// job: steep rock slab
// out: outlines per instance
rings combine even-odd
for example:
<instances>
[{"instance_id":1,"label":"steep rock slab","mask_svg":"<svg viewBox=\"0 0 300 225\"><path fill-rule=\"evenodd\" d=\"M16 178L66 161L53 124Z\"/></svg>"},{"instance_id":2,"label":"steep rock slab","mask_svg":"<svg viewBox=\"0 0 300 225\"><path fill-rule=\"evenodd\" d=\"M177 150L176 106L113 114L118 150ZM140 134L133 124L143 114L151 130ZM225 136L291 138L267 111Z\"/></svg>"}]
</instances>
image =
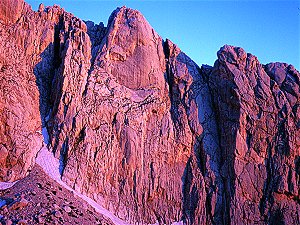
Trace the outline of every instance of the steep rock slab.
<instances>
[{"instance_id":1,"label":"steep rock slab","mask_svg":"<svg viewBox=\"0 0 300 225\"><path fill-rule=\"evenodd\" d=\"M299 129L297 125L299 118L297 111L299 100L299 73L293 67L282 64L270 64L266 66L266 72L255 56L246 53L243 49L225 45L218 53L218 58L209 76L209 84L212 91L219 129L221 153L221 172L224 184L225 213L223 219L225 224L245 224L249 221L262 224L269 223L279 220L289 224L299 223L299 217L297 213L299 209L299 188L297 166L299 155Z\"/></svg>"},{"instance_id":2,"label":"steep rock slab","mask_svg":"<svg viewBox=\"0 0 300 225\"><path fill-rule=\"evenodd\" d=\"M186 179L188 167L187 163L194 154L193 150L198 136L204 131L198 121L198 107L191 92L186 100L182 97L179 110L172 96L187 95L179 92L188 92L193 81L200 74L198 66L186 56L179 62L176 54L172 55L172 62L179 71L176 76L186 76L189 81L186 90L174 88L169 97L169 87L171 80L166 82L165 77L172 76L166 69L163 41L149 25L139 12L123 7L115 11L110 18L106 34L103 38L100 45L96 42L92 24L88 24L88 32L92 37L92 44L83 32L79 35L67 35L65 42L69 46L60 48L70 53L62 55L62 66L55 78L56 87L54 91L57 95L49 124L53 149L57 157L61 159L61 167L62 179L75 189L101 203L118 216L130 222L153 223L157 221L161 223L168 223L181 220L183 206L182 179ZM192 167L199 176L193 180L201 199L205 199L206 193L195 179L202 179L203 186L205 186L195 159ZM90 45L95 49L100 49L96 57L90 55ZM195 217L201 217L199 212L193 212L193 221ZM169 48L176 48L179 54L181 52L175 45ZM171 81L182 88L178 81ZM69 64L73 65L72 70L67 69ZM78 55L75 62L71 56ZM202 216L201 221L206 221L206 216ZM191 206L197 208L198 201ZM205 212L204 203L200 209ZM60 32L66 34L64 27ZM91 58L93 64L88 64ZM194 81L195 90L197 85ZM187 192L193 191L188 188ZM77 36L79 41L75 41Z\"/></svg>"},{"instance_id":3,"label":"steep rock slab","mask_svg":"<svg viewBox=\"0 0 300 225\"><path fill-rule=\"evenodd\" d=\"M186 55L174 44L168 39L164 44L167 66L167 81L169 85L169 94L171 102L171 116L175 129L175 138L177 142L184 143L186 136L191 136L193 145L191 150L189 159L186 165L184 174L182 178L183 202L183 222L190 224L206 224L221 223L222 213L222 198L223 184L219 174L220 166L220 152L218 140L218 133L215 121L215 116L208 84L207 79L204 72Z\"/></svg>"},{"instance_id":4,"label":"steep rock slab","mask_svg":"<svg viewBox=\"0 0 300 225\"><path fill-rule=\"evenodd\" d=\"M10 44L9 50L2 45L8 42L3 41L3 36L0 37L0 51L8 54L1 54L0 63L0 122L0 181L14 181L24 177L28 169L34 165L34 158L41 145L41 136L38 132L40 129L40 123L38 102L39 100L37 87L35 85L35 79L33 74L29 65L24 64L25 58L14 44Z\"/></svg>"},{"instance_id":5,"label":"steep rock slab","mask_svg":"<svg viewBox=\"0 0 300 225\"><path fill-rule=\"evenodd\" d=\"M53 110L53 133L52 133L53 149L61 160L62 179L79 191L104 204L104 206L128 221L154 223L156 221L169 223L170 221L180 220L181 213L181 178L187 159L185 151L182 147L178 149L175 146L173 127L169 111L170 105L166 84L165 82L154 85L152 88L140 86L139 90L131 89L124 85L123 80L110 73L112 71L97 60L89 73L88 68L91 51L86 51L87 55L81 53L82 51L76 51L82 47L70 48L71 54L65 54L63 62L66 65L75 62L71 58L69 62L68 55L72 55L72 50L78 52L79 55L78 60L75 61L80 63L72 67L76 69L68 70L66 66L61 67L64 75L56 79L61 81L61 86L57 86L56 92L61 93L61 98L56 98L58 103L56 112ZM123 8L116 11L120 13L116 15L124 24L120 24L107 32L106 37L103 40L107 40L114 32L128 29L126 20L124 18L124 12L134 13L138 18L142 18L136 11ZM160 68L156 73L164 80L165 66L160 63L164 62L164 58L160 59L156 50L147 56L154 61L156 68ZM124 75L129 84L131 72L135 69L132 65L133 59L124 60L121 66L123 69L118 76ZM89 39L80 39L80 43L85 46L82 49L87 49L91 44ZM148 82L147 76L150 69L147 64L139 65L149 70L147 73L140 77ZM160 39L159 45L155 47L160 49L163 58L162 40ZM149 48L139 47L145 56ZM75 41L72 38L68 39L69 47L72 46ZM110 20L109 27L113 27L114 20ZM73 89L71 82L79 86ZM157 38L158 36L151 28L151 37L152 37L152 31ZM139 21L139 23L147 24L145 21ZM140 33L140 35L150 36L147 34ZM113 67L118 69L118 64ZM102 52L97 54L102 55Z\"/></svg>"},{"instance_id":6,"label":"steep rock slab","mask_svg":"<svg viewBox=\"0 0 300 225\"><path fill-rule=\"evenodd\" d=\"M1 81L0 96L0 149L1 160L0 165L0 181L14 181L24 177L29 169L34 165L34 158L41 145L40 125L39 108L38 104L39 100L38 90L35 84L35 77L32 71L32 60L30 55L26 54L24 46L21 45L19 38L15 38L15 34L25 33L25 28L24 19L20 18L17 24L14 24L15 20L13 16L20 15L21 11L15 12L20 9L17 7L12 10L9 9L15 6L8 1L3 1L1 7L6 8L1 13L1 19L5 18L5 24L0 24L0 77ZM26 12L26 8L24 4L24 12ZM10 26L6 26L9 22ZM13 13L13 15L8 14Z\"/></svg>"},{"instance_id":7,"label":"steep rock slab","mask_svg":"<svg viewBox=\"0 0 300 225\"><path fill-rule=\"evenodd\" d=\"M18 20L11 19L7 24L0 23L0 74L1 84L0 116L1 120L0 129L0 150L1 148L0 177L0 181L14 181L24 177L34 164L35 157L37 152L42 147L42 137L41 133L42 121L49 110L50 86L54 69L55 45L54 47L55 31L55 27L59 22L61 15L65 12L58 6L44 8L40 7L40 12L34 12L28 4L22 3L22 11L15 12L14 14L18 15ZM4 8L14 7L13 2L3 1L1 3ZM8 18L8 13L0 15Z\"/></svg>"}]
</instances>

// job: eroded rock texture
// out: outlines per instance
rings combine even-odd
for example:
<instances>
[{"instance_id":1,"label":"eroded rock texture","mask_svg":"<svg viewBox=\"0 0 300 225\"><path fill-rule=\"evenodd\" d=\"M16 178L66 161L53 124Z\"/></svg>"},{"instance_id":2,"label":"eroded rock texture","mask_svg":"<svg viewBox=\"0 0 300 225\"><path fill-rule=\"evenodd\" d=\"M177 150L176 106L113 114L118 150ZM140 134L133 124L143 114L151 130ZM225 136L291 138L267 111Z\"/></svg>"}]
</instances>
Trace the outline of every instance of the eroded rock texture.
<instances>
[{"instance_id":1,"label":"eroded rock texture","mask_svg":"<svg viewBox=\"0 0 300 225\"><path fill-rule=\"evenodd\" d=\"M255 56L245 53L244 49L228 46L224 46L218 53L218 59L208 76L218 123L219 136L222 160L220 170L224 183L225 216L223 221L227 224L245 224L249 223L268 224L299 224L299 174L297 170L300 150L299 133L299 114L298 110L299 104L299 73L290 65L279 63L274 63L264 66L260 64Z\"/></svg>"},{"instance_id":2,"label":"eroded rock texture","mask_svg":"<svg viewBox=\"0 0 300 225\"><path fill-rule=\"evenodd\" d=\"M39 106L39 94L38 89L33 71L34 64L39 56L37 55L41 52L38 45L33 43L33 38L36 38L38 43L41 33L37 35L34 32L36 29L35 25L29 24L27 20L34 19L32 13L28 12L29 8L24 2L11 1L15 4L10 4L10 1L1 1L1 16L0 20L4 23L0 23L0 92L0 155L0 181L13 181L24 177L28 170L34 165L35 155L40 148L41 144ZM15 15L20 15L23 14L19 19L17 24ZM25 6L20 8L19 5ZM28 13L28 17L24 15Z\"/></svg>"},{"instance_id":3,"label":"eroded rock texture","mask_svg":"<svg viewBox=\"0 0 300 225\"><path fill-rule=\"evenodd\" d=\"M255 56L246 53L243 49L230 46L223 46L218 53L218 59L213 67L207 66L199 67L174 44L170 40L163 41L139 12L125 7L116 9L109 19L107 27L102 24L96 25L91 21L84 22L57 6L49 7L40 6L38 12L33 12L27 4L19 1L9 4L4 1L0 9L0 77L1 81L0 116L0 181L12 181L22 178L33 165L36 153L42 145L42 133L49 148L60 161L60 170L63 181L78 191L92 198L129 223L156 223L167 224L181 220L188 224L299 224L299 210L300 138L299 73L293 66L281 63L261 65Z\"/></svg>"},{"instance_id":4,"label":"eroded rock texture","mask_svg":"<svg viewBox=\"0 0 300 225\"><path fill-rule=\"evenodd\" d=\"M120 217L130 222L137 221L148 223L158 221L165 223L181 219L181 178L193 144L193 138L189 131L180 142L175 136L175 125L179 131L181 125L174 124L170 111L171 102L168 93L168 86L165 80L166 68L162 40L150 26L139 12L122 7L115 11L109 22L106 34L99 47L100 51L91 64L90 40L85 37L86 33L82 32L81 41L77 42L70 37L67 56L78 54L77 60L67 57L63 57L63 71L54 78L60 86L52 91L60 94L55 101L55 108L50 119L53 129L51 135L53 149L55 153L61 160L61 169L63 180L76 189L102 203L110 210ZM181 126L189 129L187 119L186 118ZM83 52L77 49L86 49ZM72 67L67 66L72 62ZM128 41L130 48L126 45Z\"/></svg>"},{"instance_id":5,"label":"eroded rock texture","mask_svg":"<svg viewBox=\"0 0 300 225\"><path fill-rule=\"evenodd\" d=\"M24 1L22 0L2 0L0 4L0 19L1 23L6 24L12 24L16 22L20 17L22 13L22 10L24 6Z\"/></svg>"},{"instance_id":6,"label":"eroded rock texture","mask_svg":"<svg viewBox=\"0 0 300 225\"><path fill-rule=\"evenodd\" d=\"M1 154L0 167L0 181L13 181L24 177L34 164L36 154L41 147L43 138L41 134L42 128L41 118L45 116L50 108L50 90L56 62L56 46L58 45L55 40L56 28L64 15L70 15L57 6L44 8L41 4L40 12L33 12L30 6L22 1L2 1L1 6L5 11L1 12L0 25L0 96L0 135L0 149ZM18 21L14 18L18 14Z\"/></svg>"}]
</instances>

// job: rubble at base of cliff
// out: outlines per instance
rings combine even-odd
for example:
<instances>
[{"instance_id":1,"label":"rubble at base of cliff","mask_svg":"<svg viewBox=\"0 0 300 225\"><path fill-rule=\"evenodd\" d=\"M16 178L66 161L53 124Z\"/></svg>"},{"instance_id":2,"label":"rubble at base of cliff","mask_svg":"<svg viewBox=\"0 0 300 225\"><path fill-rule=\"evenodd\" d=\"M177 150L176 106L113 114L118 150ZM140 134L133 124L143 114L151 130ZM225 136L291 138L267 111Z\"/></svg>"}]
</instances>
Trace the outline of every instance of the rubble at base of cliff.
<instances>
[{"instance_id":1,"label":"rubble at base of cliff","mask_svg":"<svg viewBox=\"0 0 300 225\"><path fill-rule=\"evenodd\" d=\"M4 225L13 224L27 225L40 224L89 224L110 225L115 224L97 212L91 206L81 199L77 197L70 191L66 189L51 179L42 169L39 165L35 165L27 177L21 180L12 187L8 189L0 191L0 223Z\"/></svg>"}]
</instances>

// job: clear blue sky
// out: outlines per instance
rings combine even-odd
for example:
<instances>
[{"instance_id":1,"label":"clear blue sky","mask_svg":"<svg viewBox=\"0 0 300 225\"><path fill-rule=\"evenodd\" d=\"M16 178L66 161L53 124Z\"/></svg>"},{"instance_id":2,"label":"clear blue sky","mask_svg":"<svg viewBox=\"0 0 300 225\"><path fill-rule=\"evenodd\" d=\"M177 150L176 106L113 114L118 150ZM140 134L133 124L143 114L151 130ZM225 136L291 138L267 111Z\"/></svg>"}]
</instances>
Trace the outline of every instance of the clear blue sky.
<instances>
[{"instance_id":1,"label":"clear blue sky","mask_svg":"<svg viewBox=\"0 0 300 225\"><path fill-rule=\"evenodd\" d=\"M216 59L216 53L224 44L228 44L242 47L247 51L257 56L261 63L265 64L271 62L285 62L294 65L299 71L300 67L300 1L261 1L257 0L239 1L177 1L141 1L120 1L112 0L108 1L52 0L44 0L43 2L45 6L57 4L80 18L84 20L91 20L97 23L102 22L106 25L110 14L116 7L125 5L140 11L154 28L163 38L167 38L176 44L199 65L204 64L212 65ZM24 0L36 11L39 4L43 0Z\"/></svg>"}]
</instances>

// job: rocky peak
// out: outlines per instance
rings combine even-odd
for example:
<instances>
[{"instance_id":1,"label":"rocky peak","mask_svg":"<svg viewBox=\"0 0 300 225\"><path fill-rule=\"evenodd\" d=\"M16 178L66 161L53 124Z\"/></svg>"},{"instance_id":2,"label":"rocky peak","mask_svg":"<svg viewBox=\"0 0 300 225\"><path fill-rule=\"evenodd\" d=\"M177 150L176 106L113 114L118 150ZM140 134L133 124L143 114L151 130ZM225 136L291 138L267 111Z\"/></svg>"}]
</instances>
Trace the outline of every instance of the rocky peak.
<instances>
[{"instance_id":1,"label":"rocky peak","mask_svg":"<svg viewBox=\"0 0 300 225\"><path fill-rule=\"evenodd\" d=\"M243 48L227 45L222 46L220 49L217 53L218 58L219 62L227 62L233 64L239 64L246 60L247 56L246 52L242 49Z\"/></svg>"},{"instance_id":2,"label":"rocky peak","mask_svg":"<svg viewBox=\"0 0 300 225\"><path fill-rule=\"evenodd\" d=\"M107 28L106 35L102 42L100 53L96 58L95 63L99 65L107 71L116 77L120 84L132 89L155 87L162 89L164 89L164 81L163 74L165 70L165 59L163 51L162 40L160 36L155 32L140 12L124 7L115 10L110 17Z\"/></svg>"},{"instance_id":3,"label":"rocky peak","mask_svg":"<svg viewBox=\"0 0 300 225\"><path fill-rule=\"evenodd\" d=\"M251 211L249 219L253 221L261 220L265 223L272 224L278 219L292 225L298 219L292 214L299 209L297 200L286 203L290 197L298 199L299 193L295 192L295 185L299 187L296 180L298 175L290 170L294 165L295 160L297 161L299 153L299 145L297 124L299 120L299 114L296 114L299 102L299 85L298 81L299 73L290 65L280 63L261 65L256 57L250 54L246 54L243 49L230 46L225 46L220 49L216 63L208 76L211 92L213 96L219 131L222 163L221 171L225 189L224 196L225 200L223 217L227 224L246 224L246 220L238 215L244 212L247 202L251 202L253 208L247 208L247 212ZM287 217L283 211L284 206L289 212ZM241 207L232 207L237 204ZM256 210L260 212L255 214Z\"/></svg>"}]
</instances>

